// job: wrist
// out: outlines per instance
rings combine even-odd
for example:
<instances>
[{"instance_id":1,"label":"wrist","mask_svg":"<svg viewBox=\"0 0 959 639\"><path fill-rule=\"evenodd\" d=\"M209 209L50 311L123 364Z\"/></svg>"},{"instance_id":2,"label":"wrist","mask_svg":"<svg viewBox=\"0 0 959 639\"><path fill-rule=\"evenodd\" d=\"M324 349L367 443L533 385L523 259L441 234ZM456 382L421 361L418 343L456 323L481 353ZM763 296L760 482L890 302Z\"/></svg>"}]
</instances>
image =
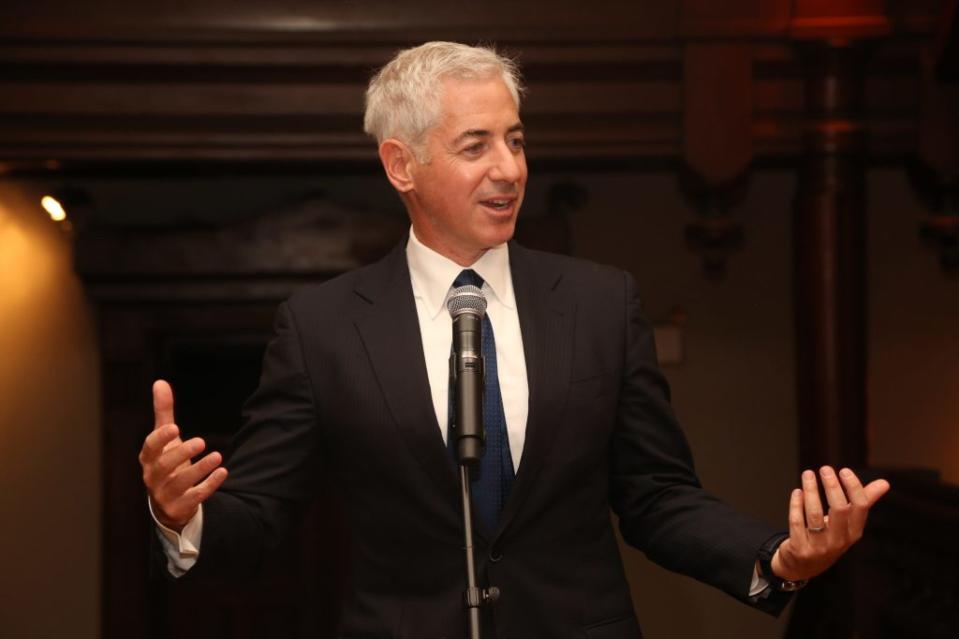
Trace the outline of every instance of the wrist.
<instances>
[{"instance_id":1,"label":"wrist","mask_svg":"<svg viewBox=\"0 0 959 639\"><path fill-rule=\"evenodd\" d=\"M777 547L769 563L769 567L774 577L782 578L786 573L782 564L782 556Z\"/></svg>"},{"instance_id":2,"label":"wrist","mask_svg":"<svg viewBox=\"0 0 959 639\"><path fill-rule=\"evenodd\" d=\"M787 574L782 565L782 558L778 548L788 538L788 534L782 533L772 537L763 544L758 553L758 561L760 573L773 589L782 592L790 592L798 590L806 585L806 580L800 579L791 579L781 576Z\"/></svg>"},{"instance_id":3,"label":"wrist","mask_svg":"<svg viewBox=\"0 0 959 639\"><path fill-rule=\"evenodd\" d=\"M161 510L151 497L148 497L148 506L152 517L159 526L179 535L195 514L196 511L188 518L184 521L177 521L170 518Z\"/></svg>"}]
</instances>

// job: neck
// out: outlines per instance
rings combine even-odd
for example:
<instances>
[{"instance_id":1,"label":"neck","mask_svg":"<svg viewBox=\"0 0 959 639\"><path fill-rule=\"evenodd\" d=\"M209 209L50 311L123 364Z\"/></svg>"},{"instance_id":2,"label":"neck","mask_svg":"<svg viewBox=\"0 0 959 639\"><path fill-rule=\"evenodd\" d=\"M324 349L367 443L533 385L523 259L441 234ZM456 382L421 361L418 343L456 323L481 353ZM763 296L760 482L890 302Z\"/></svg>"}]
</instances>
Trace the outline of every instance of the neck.
<instances>
[{"instance_id":1,"label":"neck","mask_svg":"<svg viewBox=\"0 0 959 639\"><path fill-rule=\"evenodd\" d=\"M413 224L413 231L420 243L457 264L465 268L472 266L490 249L484 248L476 250L465 250L459 249L423 230L415 224Z\"/></svg>"}]
</instances>

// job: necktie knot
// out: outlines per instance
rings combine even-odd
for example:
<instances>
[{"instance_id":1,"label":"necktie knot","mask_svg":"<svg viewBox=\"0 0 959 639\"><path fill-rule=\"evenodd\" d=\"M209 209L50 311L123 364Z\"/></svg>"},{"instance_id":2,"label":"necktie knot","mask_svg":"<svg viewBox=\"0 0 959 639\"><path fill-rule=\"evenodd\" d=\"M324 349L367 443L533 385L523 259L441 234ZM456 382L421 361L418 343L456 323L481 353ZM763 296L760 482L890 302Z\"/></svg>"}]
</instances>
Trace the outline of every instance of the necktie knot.
<instances>
[{"instance_id":1,"label":"necktie knot","mask_svg":"<svg viewBox=\"0 0 959 639\"><path fill-rule=\"evenodd\" d=\"M453 287L457 288L468 285L476 286L478 288L482 288L484 281L473 269L465 269L458 274L453 283Z\"/></svg>"}]
</instances>

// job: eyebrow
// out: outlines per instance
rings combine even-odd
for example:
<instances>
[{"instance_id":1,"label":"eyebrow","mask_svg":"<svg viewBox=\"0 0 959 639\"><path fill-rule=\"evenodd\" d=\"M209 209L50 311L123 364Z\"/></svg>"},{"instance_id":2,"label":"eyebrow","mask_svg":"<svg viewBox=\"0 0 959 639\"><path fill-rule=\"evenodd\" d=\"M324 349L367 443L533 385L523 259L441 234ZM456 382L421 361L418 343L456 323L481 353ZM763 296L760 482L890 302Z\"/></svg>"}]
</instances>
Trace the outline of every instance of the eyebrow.
<instances>
[{"instance_id":1,"label":"eyebrow","mask_svg":"<svg viewBox=\"0 0 959 639\"><path fill-rule=\"evenodd\" d=\"M454 146L458 145L465 140L469 138L484 138L489 137L493 134L491 131L484 129L469 129L456 137L453 142ZM524 125L520 122L518 122L507 129L506 133L509 134L516 132L524 132Z\"/></svg>"}]
</instances>

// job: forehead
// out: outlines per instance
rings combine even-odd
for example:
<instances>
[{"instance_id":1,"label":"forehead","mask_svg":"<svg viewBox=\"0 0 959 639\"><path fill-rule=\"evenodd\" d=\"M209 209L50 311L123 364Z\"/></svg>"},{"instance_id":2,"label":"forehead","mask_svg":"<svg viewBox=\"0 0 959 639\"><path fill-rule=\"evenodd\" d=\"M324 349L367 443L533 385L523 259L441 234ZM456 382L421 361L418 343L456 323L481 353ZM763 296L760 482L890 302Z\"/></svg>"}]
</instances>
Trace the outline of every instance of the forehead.
<instances>
[{"instance_id":1,"label":"forehead","mask_svg":"<svg viewBox=\"0 0 959 639\"><path fill-rule=\"evenodd\" d=\"M475 128L481 125L483 129L498 123L507 128L519 122L518 108L506 84L500 76L479 79L445 78L441 81L440 103L441 107L440 126L444 128L463 129Z\"/></svg>"}]
</instances>

